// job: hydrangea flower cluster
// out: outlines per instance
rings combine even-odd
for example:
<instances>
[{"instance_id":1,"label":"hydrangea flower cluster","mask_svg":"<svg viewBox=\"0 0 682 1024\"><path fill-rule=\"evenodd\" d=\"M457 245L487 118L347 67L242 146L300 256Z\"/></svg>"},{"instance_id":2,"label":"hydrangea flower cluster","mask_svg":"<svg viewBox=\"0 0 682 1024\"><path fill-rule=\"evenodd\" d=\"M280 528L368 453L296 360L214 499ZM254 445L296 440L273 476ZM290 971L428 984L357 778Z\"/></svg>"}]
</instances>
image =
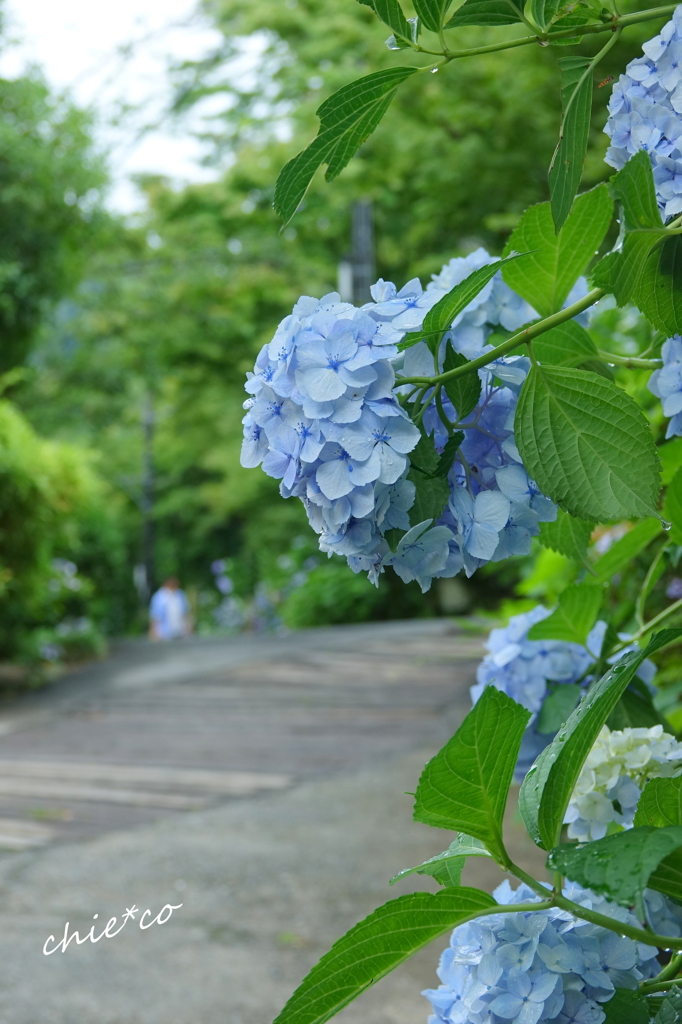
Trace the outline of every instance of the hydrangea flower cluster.
<instances>
[{"instance_id":1,"label":"hydrangea flower cluster","mask_svg":"<svg viewBox=\"0 0 682 1024\"><path fill-rule=\"evenodd\" d=\"M664 415L671 417L666 432L666 438L682 434L682 338L676 335L666 341L662 346L661 355L663 362L663 367L654 371L648 382L648 389L661 400Z\"/></svg>"},{"instance_id":2,"label":"hydrangea flower cluster","mask_svg":"<svg viewBox=\"0 0 682 1024\"><path fill-rule=\"evenodd\" d=\"M582 841L596 840L604 837L613 823L627 829L632 827L636 808L643 788L651 778L676 776L682 772L682 745L671 735L664 732L662 724L649 728L629 728L613 731L604 725L587 759L577 781L564 821L569 824L568 837Z\"/></svg>"},{"instance_id":3,"label":"hydrangea flower cluster","mask_svg":"<svg viewBox=\"0 0 682 1024\"><path fill-rule=\"evenodd\" d=\"M590 678L586 674L598 656L605 628L605 623L598 623L589 636L587 646L558 640L531 641L527 638L528 630L535 624L551 614L550 610L539 605L530 611L512 617L506 627L492 630L485 645L488 652L477 668L477 682L470 690L473 703L477 702L486 686L493 685L532 712L532 717L523 739L515 774L516 781L521 781L542 749L550 742L552 735L537 732L537 722L539 713L552 685L574 684L581 679L586 686Z\"/></svg>"},{"instance_id":4,"label":"hydrangea flower cluster","mask_svg":"<svg viewBox=\"0 0 682 1024\"><path fill-rule=\"evenodd\" d=\"M640 980L654 976L660 969L656 949L581 920L557 908L536 912L502 913L475 920L454 929L449 946L441 956L437 973L441 983L438 989L423 991L434 1009L428 1024L539 1024L550 1020L558 1024L602 1024L606 1016L600 1005L612 997L616 988L637 989ZM641 928L633 913L572 884L564 894L577 904ZM539 902L539 897L523 883L514 891L506 880L493 893L500 905Z\"/></svg>"},{"instance_id":5,"label":"hydrangea flower cluster","mask_svg":"<svg viewBox=\"0 0 682 1024\"><path fill-rule=\"evenodd\" d=\"M611 139L605 162L620 170L632 155L642 149L649 153L652 163L658 205L665 220L682 212L682 8L678 7L661 32L643 45L643 56L630 62L614 87L609 105L610 114L604 130Z\"/></svg>"},{"instance_id":6,"label":"hydrangea flower cluster","mask_svg":"<svg viewBox=\"0 0 682 1024\"><path fill-rule=\"evenodd\" d=\"M281 495L301 497L324 552L344 555L354 572L367 571L374 583L389 564L405 582L416 579L425 592L435 577L452 577L463 569L469 576L485 562L527 552L541 522L556 518L556 508L537 488L524 469L514 441L513 418L518 394L530 366L527 358L503 357L479 372L482 390L477 406L461 425L450 401L443 397L444 414L465 436L449 476L450 501L438 523L409 521L416 486L406 477L420 434L406 410L413 387L396 385L395 374L432 376L442 366L448 339L456 351L471 359L493 348L486 341L493 330L515 331L538 314L505 284L499 272L454 321L436 360L423 341L399 354L397 346L407 333L419 330L430 307L477 268L496 260L481 248L467 257L451 260L424 290L416 277L398 292L394 284L381 280L372 287L372 301L359 310L332 293L319 300L303 296L259 355L246 387L251 396L245 405L242 465L252 468L262 463L265 472L280 480ZM424 416L424 427L441 453L449 437L433 399ZM391 551L384 535L389 528L405 531L395 551ZM586 284L580 280L567 300L569 304L585 292Z\"/></svg>"}]
</instances>

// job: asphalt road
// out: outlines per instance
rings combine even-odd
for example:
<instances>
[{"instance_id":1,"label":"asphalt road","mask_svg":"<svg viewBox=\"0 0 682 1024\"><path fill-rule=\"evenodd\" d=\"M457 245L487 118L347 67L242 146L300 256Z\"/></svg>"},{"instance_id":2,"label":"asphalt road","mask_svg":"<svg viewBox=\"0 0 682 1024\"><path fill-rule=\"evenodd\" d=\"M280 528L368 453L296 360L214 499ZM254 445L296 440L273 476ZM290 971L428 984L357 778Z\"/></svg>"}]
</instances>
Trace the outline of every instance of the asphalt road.
<instances>
[{"instance_id":1,"label":"asphalt road","mask_svg":"<svg viewBox=\"0 0 682 1024\"><path fill-rule=\"evenodd\" d=\"M444 848L453 837L411 822L410 796L424 762L449 737L470 706L468 693L482 641L442 619L304 631L286 636L123 644L107 662L89 667L0 708L0 1024L268 1024L309 967L347 927L398 892L387 888L388 877ZM418 991L434 984L439 941L338 1015L339 1024L410 1024L427 1019L428 1007ZM41 948L50 933L61 939L66 921L82 935L137 906L119 935L44 956ZM181 905L165 925L140 930L138 917L149 907L153 918L165 904ZM511 816L509 824L515 855L529 863L539 860ZM466 881L486 887L500 880L479 862ZM413 877L395 888L403 892L434 885Z\"/></svg>"}]
</instances>

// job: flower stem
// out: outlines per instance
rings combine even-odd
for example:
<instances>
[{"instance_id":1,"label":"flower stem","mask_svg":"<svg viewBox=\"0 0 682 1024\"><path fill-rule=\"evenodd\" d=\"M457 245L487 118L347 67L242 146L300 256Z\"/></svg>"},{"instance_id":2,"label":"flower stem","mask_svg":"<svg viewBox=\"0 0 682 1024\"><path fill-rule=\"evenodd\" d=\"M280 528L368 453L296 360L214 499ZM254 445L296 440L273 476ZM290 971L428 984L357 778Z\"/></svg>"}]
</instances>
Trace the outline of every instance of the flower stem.
<instances>
[{"instance_id":1,"label":"flower stem","mask_svg":"<svg viewBox=\"0 0 682 1024\"><path fill-rule=\"evenodd\" d=\"M674 938L655 934L622 922L597 912L589 910L577 904L563 896L558 894L553 897L555 905L569 912L576 917L648 945L668 949L682 950L682 938Z\"/></svg>"},{"instance_id":2,"label":"flower stem","mask_svg":"<svg viewBox=\"0 0 682 1024\"><path fill-rule=\"evenodd\" d=\"M638 357L623 356L614 353L610 353L602 350L598 350L598 355L601 360L611 364L633 369L639 368L646 369L660 369L663 364L661 359L646 359Z\"/></svg>"},{"instance_id":3,"label":"flower stem","mask_svg":"<svg viewBox=\"0 0 682 1024\"><path fill-rule=\"evenodd\" d=\"M682 953L672 957L668 964L660 973L657 977L639 986L639 991L644 994L657 991L664 987L666 988L673 984L676 977L682 968Z\"/></svg>"},{"instance_id":4,"label":"flower stem","mask_svg":"<svg viewBox=\"0 0 682 1024\"><path fill-rule=\"evenodd\" d=\"M521 345L530 342L536 337L574 317L596 303L605 293L603 289L595 288L581 299L562 310L527 327L487 353L458 367L431 378L425 377L397 377L397 384L418 384L427 387L435 386L464 375L487 365Z\"/></svg>"}]
</instances>

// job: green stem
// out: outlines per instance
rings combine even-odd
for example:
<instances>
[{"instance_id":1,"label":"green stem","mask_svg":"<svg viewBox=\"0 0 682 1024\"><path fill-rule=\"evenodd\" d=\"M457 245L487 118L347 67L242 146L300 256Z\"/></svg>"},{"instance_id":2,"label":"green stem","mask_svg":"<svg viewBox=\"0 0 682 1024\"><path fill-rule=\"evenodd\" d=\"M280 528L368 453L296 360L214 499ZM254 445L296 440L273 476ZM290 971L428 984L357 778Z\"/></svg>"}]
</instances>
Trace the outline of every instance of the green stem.
<instances>
[{"instance_id":1,"label":"green stem","mask_svg":"<svg viewBox=\"0 0 682 1024\"><path fill-rule=\"evenodd\" d=\"M562 131L560 137L563 135L563 127L570 109L585 79L592 74L594 69L603 58L616 43L622 32L622 28L618 27L613 33L611 38L589 63L579 80L570 97L562 116Z\"/></svg>"},{"instance_id":2,"label":"green stem","mask_svg":"<svg viewBox=\"0 0 682 1024\"><path fill-rule=\"evenodd\" d=\"M659 369L663 364L661 359L648 359L637 357L622 356L617 354L599 350L598 355L600 359L613 365L617 365L633 369L637 368L648 369Z\"/></svg>"},{"instance_id":3,"label":"green stem","mask_svg":"<svg viewBox=\"0 0 682 1024\"><path fill-rule=\"evenodd\" d=\"M639 986L639 991L646 994L647 993L659 990L665 983L672 984L671 979L675 979L682 968L682 953L672 957L668 964L659 974L656 978Z\"/></svg>"},{"instance_id":4,"label":"green stem","mask_svg":"<svg viewBox=\"0 0 682 1024\"><path fill-rule=\"evenodd\" d=\"M639 629L627 640L616 646L612 653L617 653L651 631L667 618L682 609L682 599L681 599L669 606Z\"/></svg>"},{"instance_id":5,"label":"green stem","mask_svg":"<svg viewBox=\"0 0 682 1024\"><path fill-rule=\"evenodd\" d=\"M644 613L647 598L652 585L651 581L663 555L668 543L667 538L660 547L650 565L637 597L636 604L636 619L640 628L645 628Z\"/></svg>"},{"instance_id":6,"label":"green stem","mask_svg":"<svg viewBox=\"0 0 682 1024\"><path fill-rule=\"evenodd\" d=\"M586 909L561 895L555 893L554 904L560 908L566 910L576 917L648 945L666 949L682 950L682 938L674 938L666 936L661 936L622 922L597 912Z\"/></svg>"},{"instance_id":7,"label":"green stem","mask_svg":"<svg viewBox=\"0 0 682 1024\"><path fill-rule=\"evenodd\" d=\"M416 384L431 387L459 377L483 367L503 356L520 345L528 342L556 326L569 320L596 303L605 293L603 289L595 288L582 298L568 307L522 330L489 352L460 366L432 378L422 377L397 377L397 384Z\"/></svg>"},{"instance_id":8,"label":"green stem","mask_svg":"<svg viewBox=\"0 0 682 1024\"><path fill-rule=\"evenodd\" d=\"M448 436L452 436L454 429L454 425L448 418L443 407L442 396L442 390L440 386L436 388L435 399L438 413L443 425L447 429Z\"/></svg>"}]
</instances>

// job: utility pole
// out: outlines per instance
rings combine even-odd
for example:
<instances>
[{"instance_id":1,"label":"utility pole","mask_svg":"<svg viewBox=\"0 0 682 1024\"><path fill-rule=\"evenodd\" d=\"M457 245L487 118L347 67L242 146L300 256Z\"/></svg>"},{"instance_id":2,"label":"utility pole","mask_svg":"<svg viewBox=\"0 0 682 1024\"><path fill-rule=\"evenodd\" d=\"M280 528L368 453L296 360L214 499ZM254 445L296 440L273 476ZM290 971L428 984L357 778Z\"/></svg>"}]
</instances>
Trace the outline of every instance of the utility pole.
<instances>
[{"instance_id":1,"label":"utility pole","mask_svg":"<svg viewBox=\"0 0 682 1024\"><path fill-rule=\"evenodd\" d=\"M350 258L343 259L338 266L338 288L342 301L352 302L360 307L371 299L370 288L375 279L374 236L373 225L373 209L371 200L361 200L354 203L352 209L351 250Z\"/></svg>"}]
</instances>

